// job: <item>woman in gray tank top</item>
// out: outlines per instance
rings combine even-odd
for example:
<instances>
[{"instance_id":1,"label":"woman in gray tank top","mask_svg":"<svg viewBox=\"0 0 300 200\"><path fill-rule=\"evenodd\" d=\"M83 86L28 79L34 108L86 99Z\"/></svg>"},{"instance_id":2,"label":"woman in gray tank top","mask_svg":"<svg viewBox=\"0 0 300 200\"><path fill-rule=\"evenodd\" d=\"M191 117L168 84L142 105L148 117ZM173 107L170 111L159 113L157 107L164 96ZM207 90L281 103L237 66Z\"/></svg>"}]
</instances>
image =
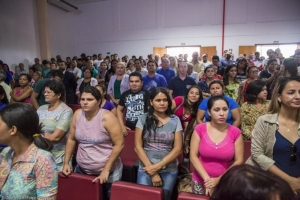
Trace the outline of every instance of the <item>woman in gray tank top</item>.
<instances>
[{"instance_id":1,"label":"woman in gray tank top","mask_svg":"<svg viewBox=\"0 0 300 200\"><path fill-rule=\"evenodd\" d=\"M150 95L150 104L149 112L140 116L136 125L135 136L135 149L140 161L137 182L139 184L162 187L164 196L164 200L170 200L171 198L173 189L176 182L178 172L177 167L177 158L182 150L182 126L179 118L173 114L171 109L172 101L167 91L163 88L158 87L153 90Z\"/></svg>"}]
</instances>

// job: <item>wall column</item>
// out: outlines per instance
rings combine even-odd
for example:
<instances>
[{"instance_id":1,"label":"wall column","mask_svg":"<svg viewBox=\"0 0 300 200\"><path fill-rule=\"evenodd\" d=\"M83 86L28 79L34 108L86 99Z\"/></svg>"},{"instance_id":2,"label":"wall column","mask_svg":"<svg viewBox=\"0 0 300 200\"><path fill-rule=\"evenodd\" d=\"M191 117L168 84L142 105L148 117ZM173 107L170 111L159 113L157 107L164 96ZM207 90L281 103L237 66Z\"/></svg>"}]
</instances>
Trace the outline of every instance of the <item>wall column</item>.
<instances>
[{"instance_id":1,"label":"wall column","mask_svg":"<svg viewBox=\"0 0 300 200\"><path fill-rule=\"evenodd\" d=\"M40 46L40 59L43 60L45 59L48 60L50 59L50 54L49 37L49 33L48 14L48 4L46 0L36 0L37 17L38 25L39 44Z\"/></svg>"}]
</instances>

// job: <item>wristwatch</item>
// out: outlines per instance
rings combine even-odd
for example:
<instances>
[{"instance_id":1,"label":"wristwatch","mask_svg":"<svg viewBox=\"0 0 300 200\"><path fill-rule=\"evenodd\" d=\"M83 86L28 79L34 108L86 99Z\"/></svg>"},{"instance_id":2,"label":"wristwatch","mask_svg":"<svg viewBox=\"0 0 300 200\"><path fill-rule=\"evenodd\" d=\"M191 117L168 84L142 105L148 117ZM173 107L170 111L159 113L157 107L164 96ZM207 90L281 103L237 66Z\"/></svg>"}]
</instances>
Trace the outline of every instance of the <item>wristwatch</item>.
<instances>
[{"instance_id":1,"label":"wristwatch","mask_svg":"<svg viewBox=\"0 0 300 200\"><path fill-rule=\"evenodd\" d=\"M161 160L161 164L163 170L164 169L166 168L165 164L163 160Z\"/></svg>"}]
</instances>

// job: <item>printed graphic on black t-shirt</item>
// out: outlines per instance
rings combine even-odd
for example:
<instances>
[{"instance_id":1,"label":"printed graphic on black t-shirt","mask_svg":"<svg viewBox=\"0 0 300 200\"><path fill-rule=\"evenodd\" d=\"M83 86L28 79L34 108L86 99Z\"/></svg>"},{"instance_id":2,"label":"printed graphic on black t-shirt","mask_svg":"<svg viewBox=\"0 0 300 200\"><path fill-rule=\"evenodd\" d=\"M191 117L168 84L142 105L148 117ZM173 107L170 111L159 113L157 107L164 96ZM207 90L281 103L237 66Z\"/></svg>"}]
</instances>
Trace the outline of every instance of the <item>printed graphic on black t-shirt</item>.
<instances>
[{"instance_id":1,"label":"printed graphic on black t-shirt","mask_svg":"<svg viewBox=\"0 0 300 200\"><path fill-rule=\"evenodd\" d=\"M146 90L142 89L141 91L137 93L133 93L129 90L123 93L120 99L120 101L119 105L124 106L126 109L125 119L126 121L126 126L133 130L135 129L135 126L139 116L142 115L148 111L149 101L149 92Z\"/></svg>"}]
</instances>

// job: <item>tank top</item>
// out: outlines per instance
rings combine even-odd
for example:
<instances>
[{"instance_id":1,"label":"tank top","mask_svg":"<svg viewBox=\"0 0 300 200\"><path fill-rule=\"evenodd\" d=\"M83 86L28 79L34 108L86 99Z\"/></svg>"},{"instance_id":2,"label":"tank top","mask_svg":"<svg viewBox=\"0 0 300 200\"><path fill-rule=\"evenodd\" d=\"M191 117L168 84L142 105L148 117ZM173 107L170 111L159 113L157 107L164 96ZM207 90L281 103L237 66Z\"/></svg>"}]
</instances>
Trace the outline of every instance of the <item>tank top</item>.
<instances>
[{"instance_id":1,"label":"tank top","mask_svg":"<svg viewBox=\"0 0 300 200\"><path fill-rule=\"evenodd\" d=\"M21 92L21 88L19 87L16 88L16 94L15 92L16 96L20 97L25 91L26 93L26 90L23 90L23 92ZM30 95L29 97L22 101L22 102L26 103L30 103Z\"/></svg>"},{"instance_id":2,"label":"tank top","mask_svg":"<svg viewBox=\"0 0 300 200\"><path fill-rule=\"evenodd\" d=\"M111 139L109 134L103 126L102 121L102 116L105 109L100 109L95 117L91 121L87 121L85 115L85 111L84 113L83 109L76 121L76 126L75 137L78 142L78 148L77 155L76 159L78 164L85 174L91 175L100 174L104 167L111 154L113 147L113 143ZM121 160L122 159L118 158L113 165L110 171L113 171L117 169L121 166Z\"/></svg>"}]
</instances>

